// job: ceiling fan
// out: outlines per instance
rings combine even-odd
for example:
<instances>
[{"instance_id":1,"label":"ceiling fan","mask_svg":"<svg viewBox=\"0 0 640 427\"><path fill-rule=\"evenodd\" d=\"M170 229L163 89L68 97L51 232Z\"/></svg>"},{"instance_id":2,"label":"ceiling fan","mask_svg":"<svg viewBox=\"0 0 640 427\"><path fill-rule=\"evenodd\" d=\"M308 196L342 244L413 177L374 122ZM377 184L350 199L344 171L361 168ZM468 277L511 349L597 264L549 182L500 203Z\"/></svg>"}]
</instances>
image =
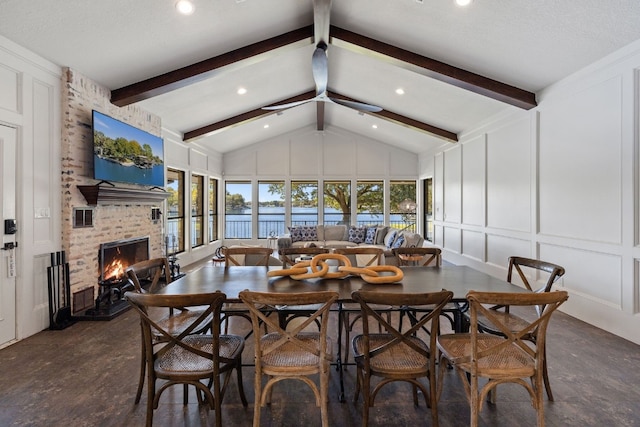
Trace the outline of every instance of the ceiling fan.
<instances>
[{"instance_id":1,"label":"ceiling fan","mask_svg":"<svg viewBox=\"0 0 640 427\"><path fill-rule=\"evenodd\" d=\"M344 100L330 97L327 92L328 78L328 59L327 52L329 36L329 19L332 0L313 0L314 14L314 39L316 43L316 48L312 56L312 72L316 87L316 96L310 99L272 106L263 107L264 110L276 110L285 109L305 104L311 102L327 102L341 105L361 111L370 112L378 112L383 110L378 106L352 101Z\"/></svg>"}]
</instances>

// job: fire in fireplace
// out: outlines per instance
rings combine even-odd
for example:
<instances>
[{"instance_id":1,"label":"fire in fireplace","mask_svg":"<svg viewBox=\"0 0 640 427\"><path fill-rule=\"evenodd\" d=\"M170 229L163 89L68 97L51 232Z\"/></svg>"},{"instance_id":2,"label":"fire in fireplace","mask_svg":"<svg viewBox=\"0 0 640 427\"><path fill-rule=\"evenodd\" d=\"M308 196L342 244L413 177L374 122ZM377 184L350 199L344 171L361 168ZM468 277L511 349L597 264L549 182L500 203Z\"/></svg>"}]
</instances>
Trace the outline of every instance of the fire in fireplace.
<instances>
[{"instance_id":1,"label":"fire in fireplace","mask_svg":"<svg viewBox=\"0 0 640 427\"><path fill-rule=\"evenodd\" d=\"M127 267L138 262L149 259L149 237L143 237L116 241L101 244L99 255L100 283L116 283L122 281Z\"/></svg>"},{"instance_id":2,"label":"fire in fireplace","mask_svg":"<svg viewBox=\"0 0 640 427\"><path fill-rule=\"evenodd\" d=\"M100 287L99 294L95 302L95 308L87 309L84 316L98 320L109 320L129 308L128 303L123 299L123 295L127 288L128 282L125 277L126 268L135 263L149 259L149 237L142 237L109 242L101 244L99 250L99 279L98 283Z\"/></svg>"}]
</instances>

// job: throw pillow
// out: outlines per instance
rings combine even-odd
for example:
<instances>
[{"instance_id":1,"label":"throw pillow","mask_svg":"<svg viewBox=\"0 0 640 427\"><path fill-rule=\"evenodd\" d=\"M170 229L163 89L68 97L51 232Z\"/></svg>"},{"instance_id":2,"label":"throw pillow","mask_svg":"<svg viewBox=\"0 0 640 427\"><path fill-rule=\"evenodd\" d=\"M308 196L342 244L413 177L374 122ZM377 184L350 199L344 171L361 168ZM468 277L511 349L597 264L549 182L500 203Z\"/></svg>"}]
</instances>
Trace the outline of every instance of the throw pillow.
<instances>
[{"instance_id":1,"label":"throw pillow","mask_svg":"<svg viewBox=\"0 0 640 427\"><path fill-rule=\"evenodd\" d=\"M351 226L349 230L348 239L349 242L356 243L362 243L365 241L366 235L366 229L365 227L361 227Z\"/></svg>"},{"instance_id":2,"label":"throw pillow","mask_svg":"<svg viewBox=\"0 0 640 427\"><path fill-rule=\"evenodd\" d=\"M290 234L292 242L303 241L317 241L317 231L316 226L296 226L294 227L289 227Z\"/></svg>"},{"instance_id":3,"label":"throw pillow","mask_svg":"<svg viewBox=\"0 0 640 427\"><path fill-rule=\"evenodd\" d=\"M366 236L364 242L366 244L375 244L375 238L377 230L377 228L375 227L368 227L366 230Z\"/></svg>"},{"instance_id":4,"label":"throw pillow","mask_svg":"<svg viewBox=\"0 0 640 427\"><path fill-rule=\"evenodd\" d=\"M400 234L394 241L391 247L393 249L402 247L405 241L405 239L404 235Z\"/></svg>"},{"instance_id":5,"label":"throw pillow","mask_svg":"<svg viewBox=\"0 0 640 427\"><path fill-rule=\"evenodd\" d=\"M375 244L381 245L385 245L384 240L386 235L389 229L389 227L380 225L376 227L376 231Z\"/></svg>"},{"instance_id":6,"label":"throw pillow","mask_svg":"<svg viewBox=\"0 0 640 427\"><path fill-rule=\"evenodd\" d=\"M384 244L387 248L391 249L393 243L396 237L398 231L390 229L387 233L384 239Z\"/></svg>"}]
</instances>

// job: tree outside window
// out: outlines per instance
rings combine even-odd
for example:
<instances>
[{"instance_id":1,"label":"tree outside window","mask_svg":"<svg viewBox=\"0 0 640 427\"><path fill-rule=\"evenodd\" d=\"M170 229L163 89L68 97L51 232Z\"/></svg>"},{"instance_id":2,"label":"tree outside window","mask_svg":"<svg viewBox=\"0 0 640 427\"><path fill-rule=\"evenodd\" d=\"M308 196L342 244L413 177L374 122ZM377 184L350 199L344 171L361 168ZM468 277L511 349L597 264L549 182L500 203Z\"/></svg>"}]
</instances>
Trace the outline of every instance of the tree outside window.
<instances>
[{"instance_id":1,"label":"tree outside window","mask_svg":"<svg viewBox=\"0 0 640 427\"><path fill-rule=\"evenodd\" d=\"M167 199L167 241L169 254L179 253L184 251L184 239L185 231L184 226L185 222L184 213L184 190L185 180L183 171L176 170L168 168L167 171L167 191L169 195Z\"/></svg>"},{"instance_id":2,"label":"tree outside window","mask_svg":"<svg viewBox=\"0 0 640 427\"><path fill-rule=\"evenodd\" d=\"M416 230L416 181L390 181L390 225L394 228L415 232Z\"/></svg>"},{"instance_id":3,"label":"tree outside window","mask_svg":"<svg viewBox=\"0 0 640 427\"><path fill-rule=\"evenodd\" d=\"M258 238L274 237L279 235L284 234L285 216L284 181L260 181L258 184Z\"/></svg>"},{"instance_id":4,"label":"tree outside window","mask_svg":"<svg viewBox=\"0 0 640 427\"><path fill-rule=\"evenodd\" d=\"M349 225L351 222L351 181L324 181L324 209L323 216L325 225L344 224Z\"/></svg>"},{"instance_id":5,"label":"tree outside window","mask_svg":"<svg viewBox=\"0 0 640 427\"><path fill-rule=\"evenodd\" d=\"M381 181L358 181L356 189L357 217L357 226L384 224L384 183Z\"/></svg>"},{"instance_id":6,"label":"tree outside window","mask_svg":"<svg viewBox=\"0 0 640 427\"><path fill-rule=\"evenodd\" d=\"M204 177L199 175L192 175L191 180L191 247L197 247L203 245L204 239Z\"/></svg>"},{"instance_id":7,"label":"tree outside window","mask_svg":"<svg viewBox=\"0 0 640 427\"><path fill-rule=\"evenodd\" d=\"M232 239L252 239L252 185L250 181L229 181L225 183L225 238Z\"/></svg>"},{"instance_id":8,"label":"tree outside window","mask_svg":"<svg viewBox=\"0 0 640 427\"><path fill-rule=\"evenodd\" d=\"M209 182L209 225L208 229L209 237L209 242L212 242L218 239L218 214L217 210L218 180L210 177Z\"/></svg>"}]
</instances>

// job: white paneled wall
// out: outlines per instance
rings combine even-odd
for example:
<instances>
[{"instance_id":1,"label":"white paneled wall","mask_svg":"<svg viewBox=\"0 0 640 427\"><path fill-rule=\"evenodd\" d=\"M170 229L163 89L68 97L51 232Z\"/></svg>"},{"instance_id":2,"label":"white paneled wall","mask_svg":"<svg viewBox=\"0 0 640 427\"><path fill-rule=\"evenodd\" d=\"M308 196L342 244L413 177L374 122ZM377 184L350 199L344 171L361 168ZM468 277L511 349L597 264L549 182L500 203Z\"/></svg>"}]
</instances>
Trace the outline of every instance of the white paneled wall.
<instances>
[{"instance_id":1,"label":"white paneled wall","mask_svg":"<svg viewBox=\"0 0 640 427\"><path fill-rule=\"evenodd\" d=\"M640 268L639 224L640 188L639 129L640 113L640 41L543 91L538 97L539 107L530 111L514 110L462 135L461 143L441 152L421 154L420 161L420 178L434 177L435 240L444 248L444 260L469 265L500 277L506 277L507 257L515 255L544 259L565 266L566 273L557 286L570 292L569 301L562 307L565 312L640 344L639 284Z\"/></svg>"}]
</instances>

